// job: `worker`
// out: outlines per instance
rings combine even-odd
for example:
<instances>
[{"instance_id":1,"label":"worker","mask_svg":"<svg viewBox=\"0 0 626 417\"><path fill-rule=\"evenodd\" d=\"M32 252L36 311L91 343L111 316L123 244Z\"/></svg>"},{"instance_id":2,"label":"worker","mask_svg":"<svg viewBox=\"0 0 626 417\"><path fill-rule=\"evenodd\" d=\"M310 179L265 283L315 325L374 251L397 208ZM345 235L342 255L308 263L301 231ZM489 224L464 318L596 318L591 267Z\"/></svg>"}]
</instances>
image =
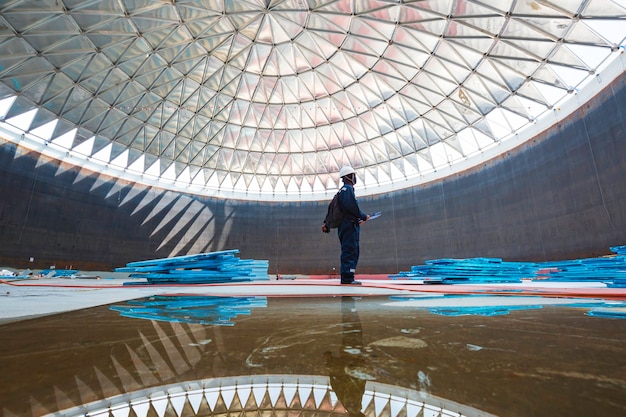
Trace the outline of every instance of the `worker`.
<instances>
[{"instance_id":1,"label":"worker","mask_svg":"<svg viewBox=\"0 0 626 417\"><path fill-rule=\"evenodd\" d=\"M341 246L341 284L354 285L360 285L360 281L355 281L354 277L359 258L359 246L360 224L368 220L370 216L362 212L359 207L355 195L354 186L357 182L355 170L350 166L345 166L340 169L339 174L344 184L339 193L339 204L344 214L343 219L338 229L338 235Z\"/></svg>"}]
</instances>

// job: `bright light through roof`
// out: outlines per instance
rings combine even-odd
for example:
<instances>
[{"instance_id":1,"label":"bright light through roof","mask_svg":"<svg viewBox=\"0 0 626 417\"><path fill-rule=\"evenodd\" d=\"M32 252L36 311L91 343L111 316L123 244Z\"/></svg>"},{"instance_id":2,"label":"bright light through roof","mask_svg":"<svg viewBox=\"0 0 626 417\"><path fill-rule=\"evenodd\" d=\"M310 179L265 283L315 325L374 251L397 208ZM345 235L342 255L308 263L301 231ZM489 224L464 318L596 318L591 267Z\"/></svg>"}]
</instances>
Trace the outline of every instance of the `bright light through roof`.
<instances>
[{"instance_id":1,"label":"bright light through roof","mask_svg":"<svg viewBox=\"0 0 626 417\"><path fill-rule=\"evenodd\" d=\"M438 2L328 1L298 0L218 2L212 11L199 1L161 2L99 2L75 0L67 10L61 3L17 0L0 8L0 114L5 138L51 154L97 170L106 165L108 173L169 188L212 196L268 200L326 199L338 187L340 166L352 164L360 178L361 196L424 183L471 166L523 142L564 117L623 71L623 47L626 33L625 1L460 1Z\"/></svg>"}]
</instances>

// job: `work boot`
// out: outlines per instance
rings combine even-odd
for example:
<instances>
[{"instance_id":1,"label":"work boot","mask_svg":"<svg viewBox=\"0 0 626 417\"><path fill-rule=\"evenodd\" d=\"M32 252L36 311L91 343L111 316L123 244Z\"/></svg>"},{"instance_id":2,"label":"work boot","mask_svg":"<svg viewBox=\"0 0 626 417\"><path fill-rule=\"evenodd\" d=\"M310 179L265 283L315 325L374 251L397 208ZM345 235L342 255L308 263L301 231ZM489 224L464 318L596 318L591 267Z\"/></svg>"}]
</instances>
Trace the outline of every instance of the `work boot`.
<instances>
[{"instance_id":1,"label":"work boot","mask_svg":"<svg viewBox=\"0 0 626 417\"><path fill-rule=\"evenodd\" d=\"M354 280L354 274L352 273L342 273L341 276L341 284L346 285L361 285L361 282L357 281Z\"/></svg>"}]
</instances>

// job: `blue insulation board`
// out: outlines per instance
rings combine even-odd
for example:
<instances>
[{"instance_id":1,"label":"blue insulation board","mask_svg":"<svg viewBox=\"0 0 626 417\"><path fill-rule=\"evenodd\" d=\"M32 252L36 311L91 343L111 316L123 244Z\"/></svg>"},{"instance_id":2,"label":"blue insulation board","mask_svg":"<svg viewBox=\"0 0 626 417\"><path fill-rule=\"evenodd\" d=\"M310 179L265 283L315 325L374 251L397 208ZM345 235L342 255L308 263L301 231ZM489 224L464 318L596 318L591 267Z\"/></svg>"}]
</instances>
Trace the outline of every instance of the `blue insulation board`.
<instances>
[{"instance_id":1,"label":"blue insulation board","mask_svg":"<svg viewBox=\"0 0 626 417\"><path fill-rule=\"evenodd\" d=\"M115 272L128 272L131 278L145 278L148 283L178 283L191 284L236 282L258 280L269 280L268 269L270 261L264 260L239 259L236 255L240 250L229 250L150 260L131 262L124 267L116 268ZM130 285L134 283L126 283Z\"/></svg>"},{"instance_id":2,"label":"blue insulation board","mask_svg":"<svg viewBox=\"0 0 626 417\"><path fill-rule=\"evenodd\" d=\"M412 266L411 270L388 276L393 279L415 279L424 280L424 283L442 283L446 284L463 283L519 283L524 279L550 281L600 281L611 287L626 287L626 246L615 246L610 249L615 255L603 257L558 261L536 262L507 262L497 258L438 259L425 261L423 265ZM432 281L433 276L438 279Z\"/></svg>"}]
</instances>

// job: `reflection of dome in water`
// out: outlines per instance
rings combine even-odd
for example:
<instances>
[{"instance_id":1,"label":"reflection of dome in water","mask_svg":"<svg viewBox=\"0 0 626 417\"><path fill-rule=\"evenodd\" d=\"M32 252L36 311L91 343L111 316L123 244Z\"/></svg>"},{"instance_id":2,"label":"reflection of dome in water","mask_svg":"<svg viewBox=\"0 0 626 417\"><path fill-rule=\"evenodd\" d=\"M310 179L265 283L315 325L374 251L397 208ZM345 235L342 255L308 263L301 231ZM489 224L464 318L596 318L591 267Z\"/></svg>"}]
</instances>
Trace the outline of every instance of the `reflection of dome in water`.
<instances>
[{"instance_id":1,"label":"reflection of dome in water","mask_svg":"<svg viewBox=\"0 0 626 417\"><path fill-rule=\"evenodd\" d=\"M348 414L333 391L326 376L278 375L257 375L190 381L147 389L110 398L70 409L53 415L96 417L123 416L135 415L141 417L156 415L160 417L175 416L226 415L253 412L263 414L270 412L276 416L289 416L306 412L323 413L328 416ZM372 417L388 416L392 417L403 416L409 417L450 415L490 417L488 413L425 393L384 384L368 382L362 400L362 410L365 416Z\"/></svg>"}]
</instances>

